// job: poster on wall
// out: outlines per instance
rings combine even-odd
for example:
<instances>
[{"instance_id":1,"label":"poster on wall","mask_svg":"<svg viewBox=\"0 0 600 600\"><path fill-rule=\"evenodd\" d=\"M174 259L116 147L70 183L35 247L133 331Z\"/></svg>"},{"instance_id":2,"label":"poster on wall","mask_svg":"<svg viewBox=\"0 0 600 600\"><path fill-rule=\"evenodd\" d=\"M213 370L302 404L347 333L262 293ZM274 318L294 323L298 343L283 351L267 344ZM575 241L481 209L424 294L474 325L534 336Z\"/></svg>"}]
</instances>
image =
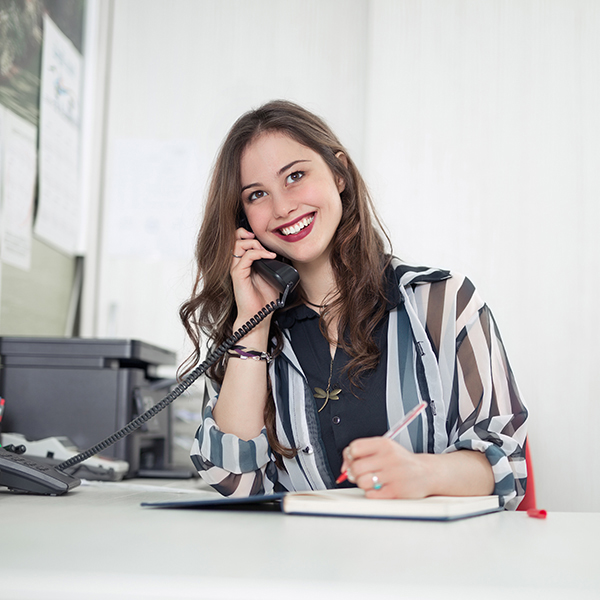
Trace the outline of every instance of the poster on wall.
<instances>
[{"instance_id":1,"label":"poster on wall","mask_svg":"<svg viewBox=\"0 0 600 600\"><path fill-rule=\"evenodd\" d=\"M82 56L71 42L46 14L44 19L41 76L39 134L39 171L38 205L34 230L37 236L69 255L74 254L77 248L81 209L79 187L80 132Z\"/></svg>"}]
</instances>

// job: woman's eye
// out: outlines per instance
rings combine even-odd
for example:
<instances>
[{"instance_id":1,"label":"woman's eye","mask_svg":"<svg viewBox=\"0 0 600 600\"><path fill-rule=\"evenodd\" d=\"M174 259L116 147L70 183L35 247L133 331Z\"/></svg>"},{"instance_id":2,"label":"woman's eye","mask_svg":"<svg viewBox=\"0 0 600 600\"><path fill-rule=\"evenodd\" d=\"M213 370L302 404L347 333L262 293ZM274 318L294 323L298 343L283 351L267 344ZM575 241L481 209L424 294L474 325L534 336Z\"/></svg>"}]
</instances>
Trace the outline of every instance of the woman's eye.
<instances>
[{"instance_id":1,"label":"woman's eye","mask_svg":"<svg viewBox=\"0 0 600 600\"><path fill-rule=\"evenodd\" d=\"M266 195L265 192L261 191L262 190L258 190L253 192L247 197L248 202L252 202L253 201L263 197Z\"/></svg>"},{"instance_id":2,"label":"woman's eye","mask_svg":"<svg viewBox=\"0 0 600 600\"><path fill-rule=\"evenodd\" d=\"M299 180L300 179L304 176L304 172L302 171L296 171L287 176L286 181L287 184L292 183Z\"/></svg>"}]
</instances>

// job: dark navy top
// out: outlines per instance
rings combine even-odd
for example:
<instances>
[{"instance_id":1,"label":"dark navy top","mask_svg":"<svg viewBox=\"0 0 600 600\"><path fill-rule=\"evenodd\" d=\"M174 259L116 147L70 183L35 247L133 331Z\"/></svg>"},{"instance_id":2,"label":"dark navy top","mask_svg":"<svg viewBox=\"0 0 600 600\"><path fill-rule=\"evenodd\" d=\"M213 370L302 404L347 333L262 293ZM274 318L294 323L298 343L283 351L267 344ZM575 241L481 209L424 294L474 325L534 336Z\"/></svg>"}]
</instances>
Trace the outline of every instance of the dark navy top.
<instances>
[{"instance_id":1,"label":"dark navy top","mask_svg":"<svg viewBox=\"0 0 600 600\"><path fill-rule=\"evenodd\" d=\"M375 340L381 353L379 363L375 369L362 374L359 387L352 385L344 368L351 358L339 346L336 350L333 361L330 391L341 389L337 399L314 398L315 408L318 412L322 443L328 460L332 478L336 479L341 472L342 452L351 441L358 438L384 435L388 428L386 401L387 350L387 330L389 311L399 304L401 299L395 274L390 267L388 274L388 310L375 329ZM330 375L331 359L330 347L320 330L318 313L303 304L292 308L278 316L279 325L290 332L292 346L314 396L317 386L326 392Z\"/></svg>"}]
</instances>

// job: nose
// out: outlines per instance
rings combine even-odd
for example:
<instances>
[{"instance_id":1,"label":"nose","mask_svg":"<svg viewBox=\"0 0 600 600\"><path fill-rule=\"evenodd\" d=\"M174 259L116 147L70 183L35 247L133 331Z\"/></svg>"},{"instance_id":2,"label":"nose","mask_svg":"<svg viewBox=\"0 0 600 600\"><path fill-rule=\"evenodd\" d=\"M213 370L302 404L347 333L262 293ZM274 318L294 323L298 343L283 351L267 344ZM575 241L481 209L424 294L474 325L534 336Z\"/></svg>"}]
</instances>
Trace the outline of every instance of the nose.
<instances>
[{"instance_id":1,"label":"nose","mask_svg":"<svg viewBox=\"0 0 600 600\"><path fill-rule=\"evenodd\" d=\"M273 209L274 218L281 219L285 218L294 212L298 207L298 202L292 194L280 192L279 193L272 195Z\"/></svg>"}]
</instances>

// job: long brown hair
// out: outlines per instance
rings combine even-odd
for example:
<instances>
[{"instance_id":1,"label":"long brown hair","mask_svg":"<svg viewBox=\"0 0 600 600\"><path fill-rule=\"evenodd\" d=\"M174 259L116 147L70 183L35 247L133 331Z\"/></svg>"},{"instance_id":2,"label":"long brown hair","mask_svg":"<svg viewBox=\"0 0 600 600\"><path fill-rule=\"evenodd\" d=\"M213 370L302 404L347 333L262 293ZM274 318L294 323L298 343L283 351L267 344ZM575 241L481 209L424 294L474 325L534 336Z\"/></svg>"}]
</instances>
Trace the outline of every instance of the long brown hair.
<instances>
[{"instance_id":1,"label":"long brown hair","mask_svg":"<svg viewBox=\"0 0 600 600\"><path fill-rule=\"evenodd\" d=\"M338 343L351 358L347 368L351 383L360 387L360 375L376 367L379 359L379 352L373 337L375 327L386 312L386 285L385 270L390 260L391 244L378 219L365 183L348 153L324 121L307 110L291 102L278 100L248 112L238 119L229 132L218 154L213 170L203 220L197 240L195 256L197 272L191 297L180 309L181 320L194 346L194 352L181 368L187 372L200 361L201 350L200 338L202 333L208 336L210 345L218 346L230 336L237 312L229 268L239 216L243 212L241 196L241 156L248 145L262 133L276 131L283 133L319 154L329 167L334 177L344 179L345 187L341 193L342 217L332 244L331 261L338 292L321 314L321 330L327 339L327 326L333 315L339 316ZM296 450L283 448L277 440L275 429L275 406L270 397L265 406L265 422L269 441L274 452L292 457ZM220 384L224 378L225 364L221 361L209 371L209 375ZM275 351L280 349L282 337L274 318L271 323ZM305 299L300 283L298 295L299 302ZM336 157L341 151L346 157L345 163ZM383 237L390 248L387 253Z\"/></svg>"}]
</instances>

